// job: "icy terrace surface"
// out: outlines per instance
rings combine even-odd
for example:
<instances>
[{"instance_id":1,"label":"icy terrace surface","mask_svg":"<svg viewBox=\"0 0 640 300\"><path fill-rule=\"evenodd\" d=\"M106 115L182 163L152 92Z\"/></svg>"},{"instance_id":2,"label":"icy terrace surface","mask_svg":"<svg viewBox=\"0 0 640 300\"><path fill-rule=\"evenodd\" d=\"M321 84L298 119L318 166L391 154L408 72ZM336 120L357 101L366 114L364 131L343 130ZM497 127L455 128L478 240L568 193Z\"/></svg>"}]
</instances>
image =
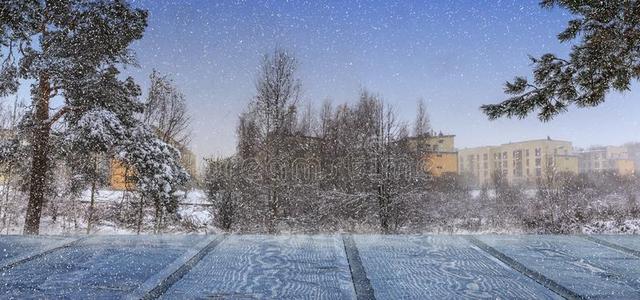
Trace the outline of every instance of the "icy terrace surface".
<instances>
[{"instance_id":1,"label":"icy terrace surface","mask_svg":"<svg viewBox=\"0 0 640 300\"><path fill-rule=\"evenodd\" d=\"M446 298L531 299L592 298L603 299L640 299L640 236L484 235L474 237L438 235L238 235L219 236L189 235L161 236L119 236L57 237L0 236L0 298L58 298L91 299L101 298L228 299L440 299Z\"/></svg>"}]
</instances>

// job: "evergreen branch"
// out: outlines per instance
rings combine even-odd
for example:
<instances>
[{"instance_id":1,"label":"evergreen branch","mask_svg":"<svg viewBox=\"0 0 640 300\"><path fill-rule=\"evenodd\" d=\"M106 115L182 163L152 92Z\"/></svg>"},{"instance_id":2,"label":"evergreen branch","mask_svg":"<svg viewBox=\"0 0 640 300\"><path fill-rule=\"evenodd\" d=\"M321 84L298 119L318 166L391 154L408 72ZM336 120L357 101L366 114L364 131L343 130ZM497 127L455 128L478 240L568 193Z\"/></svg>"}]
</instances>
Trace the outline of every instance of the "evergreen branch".
<instances>
[{"instance_id":1,"label":"evergreen branch","mask_svg":"<svg viewBox=\"0 0 640 300\"><path fill-rule=\"evenodd\" d=\"M568 59L558 57L553 54L547 53L538 58L530 57L533 64L533 80L535 84L531 84L523 77L516 77L515 81L505 83L504 93L513 96L497 104L482 105L481 110L492 120L502 117L514 117L523 118L534 111L538 111L538 118L543 121L547 121L559 114L566 111L571 104L575 104L578 108L596 106L604 102L606 95L613 90L622 92L630 89L631 80L640 78L640 67L635 64L640 54L640 35L638 31L640 12L637 8L637 1L604 2L598 1L543 0L541 6L547 8L558 6L569 10L579 17L568 22L567 28L557 36L560 41L565 42L580 37L582 40L572 48Z\"/></svg>"}]
</instances>

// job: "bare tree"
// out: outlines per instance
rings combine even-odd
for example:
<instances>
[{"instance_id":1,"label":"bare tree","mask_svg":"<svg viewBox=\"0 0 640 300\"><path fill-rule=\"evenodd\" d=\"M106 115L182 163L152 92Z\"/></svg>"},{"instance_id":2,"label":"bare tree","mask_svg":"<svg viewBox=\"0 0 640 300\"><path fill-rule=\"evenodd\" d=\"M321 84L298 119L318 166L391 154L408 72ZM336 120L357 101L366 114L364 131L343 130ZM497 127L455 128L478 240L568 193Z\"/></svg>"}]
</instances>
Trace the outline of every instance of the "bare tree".
<instances>
[{"instance_id":1,"label":"bare tree","mask_svg":"<svg viewBox=\"0 0 640 300\"><path fill-rule=\"evenodd\" d=\"M419 99L417 106L417 113L414 125L414 136L420 137L423 136L428 135L431 129L430 126L430 121L426 110L426 106L423 99Z\"/></svg>"},{"instance_id":2,"label":"bare tree","mask_svg":"<svg viewBox=\"0 0 640 300\"><path fill-rule=\"evenodd\" d=\"M183 145L187 144L190 139L190 124L191 118L188 112L185 96L178 88L172 78L167 75L163 75L154 69L150 76L150 85L143 115L143 121L155 127L157 133L162 140L167 143Z\"/></svg>"},{"instance_id":3,"label":"bare tree","mask_svg":"<svg viewBox=\"0 0 640 300\"><path fill-rule=\"evenodd\" d=\"M8 235L10 219L12 214L10 210L12 206L10 202L14 202L17 188L16 171L17 165L21 159L16 153L17 144L15 133L18 121L24 113L22 107L22 103L19 103L17 95L12 107L3 105L0 105L0 141L3 145L0 149L0 171L4 175L2 183L3 187L1 197L2 205L0 205L0 213L2 216L2 229L6 229Z\"/></svg>"},{"instance_id":4,"label":"bare tree","mask_svg":"<svg viewBox=\"0 0 640 300\"><path fill-rule=\"evenodd\" d=\"M304 136L310 136L314 129L315 122L313 114L313 109L310 103L307 103L304 107L296 128L296 134Z\"/></svg>"},{"instance_id":5,"label":"bare tree","mask_svg":"<svg viewBox=\"0 0 640 300\"><path fill-rule=\"evenodd\" d=\"M374 109L373 122L375 131L373 136L374 142L372 149L373 157L375 164L375 171L372 182L375 191L378 204L378 212L381 230L385 233L395 230L398 223L398 218L402 213L402 208L397 205L397 201L399 196L406 192L405 189L410 186L411 181L410 178L403 178L402 169L402 159L407 152L403 148L403 142L407 137L407 131L406 126L398 121L395 113L392 107L384 104L384 102L377 97L365 94L361 97L370 97L369 101L373 104ZM412 163L417 165L417 161Z\"/></svg>"},{"instance_id":6,"label":"bare tree","mask_svg":"<svg viewBox=\"0 0 640 300\"><path fill-rule=\"evenodd\" d=\"M256 156L258 151L259 135L259 130L257 126L255 118L255 114L249 112L245 112L240 115L236 132L238 140L237 141L237 152L241 159L245 159L252 158Z\"/></svg>"},{"instance_id":7,"label":"bare tree","mask_svg":"<svg viewBox=\"0 0 640 300\"><path fill-rule=\"evenodd\" d=\"M264 137L273 134L283 134L291 132L291 128L296 105L299 99L301 85L299 80L296 75L298 65L297 61L293 55L281 48L277 48L272 55L265 55L260 68L260 72L256 81L256 89L257 93L253 101L259 120L260 127Z\"/></svg>"},{"instance_id":8,"label":"bare tree","mask_svg":"<svg viewBox=\"0 0 640 300\"><path fill-rule=\"evenodd\" d=\"M278 221L283 218L286 195L291 187L284 176L285 169L274 166L292 157L292 148L296 143L294 135L305 135L311 132L312 117L310 109L298 123L297 116L297 106L300 94L300 82L296 75L297 61L292 55L283 49L278 48L271 54L265 55L260 65L256 80L256 94L250 103L248 109L240 117L237 129L238 141L237 149L240 158L244 160L254 160L258 163L255 171L261 174L258 179L241 181L250 185L241 188L244 194L252 193L251 201L247 201L246 205L263 211L260 217L264 219L268 231L273 232Z\"/></svg>"},{"instance_id":9,"label":"bare tree","mask_svg":"<svg viewBox=\"0 0 640 300\"><path fill-rule=\"evenodd\" d=\"M328 133L332 117L333 112L333 108L331 102L327 98L322 105L319 118L320 118L319 122L319 126L317 135L321 137L325 137Z\"/></svg>"}]
</instances>

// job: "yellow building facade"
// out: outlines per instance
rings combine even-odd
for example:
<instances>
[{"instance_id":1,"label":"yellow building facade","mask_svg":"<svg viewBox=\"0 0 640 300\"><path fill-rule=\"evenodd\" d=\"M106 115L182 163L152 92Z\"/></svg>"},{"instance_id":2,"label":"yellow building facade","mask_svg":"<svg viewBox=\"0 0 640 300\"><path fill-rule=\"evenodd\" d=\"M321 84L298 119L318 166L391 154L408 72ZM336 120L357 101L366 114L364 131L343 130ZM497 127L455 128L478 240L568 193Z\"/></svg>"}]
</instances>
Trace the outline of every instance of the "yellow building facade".
<instances>
[{"instance_id":1,"label":"yellow building facade","mask_svg":"<svg viewBox=\"0 0 640 300\"><path fill-rule=\"evenodd\" d=\"M425 157L427 171L432 175L438 177L447 174L457 174L458 170L458 156L457 152L430 152Z\"/></svg>"},{"instance_id":2,"label":"yellow building facade","mask_svg":"<svg viewBox=\"0 0 640 300\"><path fill-rule=\"evenodd\" d=\"M579 169L579 160L577 156L575 155L556 155L555 164L554 162L555 171L558 172L564 172L577 173Z\"/></svg>"},{"instance_id":3,"label":"yellow building facade","mask_svg":"<svg viewBox=\"0 0 640 300\"><path fill-rule=\"evenodd\" d=\"M635 163L633 160L627 159L618 159L613 161L613 167L616 172L620 175L625 176L627 176L635 174Z\"/></svg>"},{"instance_id":4,"label":"yellow building facade","mask_svg":"<svg viewBox=\"0 0 640 300\"><path fill-rule=\"evenodd\" d=\"M134 175L135 175L134 171L125 164L117 160L111 160L110 167L110 176L109 180L111 188L117 190L131 190L135 189L135 182Z\"/></svg>"},{"instance_id":5,"label":"yellow building facade","mask_svg":"<svg viewBox=\"0 0 640 300\"><path fill-rule=\"evenodd\" d=\"M424 153L423 161L425 170L434 176L439 177L446 174L458 174L458 154L455 148L454 143L455 135L432 134L427 136L419 137L412 137L408 138L410 149L419 153Z\"/></svg>"},{"instance_id":6,"label":"yellow building facade","mask_svg":"<svg viewBox=\"0 0 640 300\"><path fill-rule=\"evenodd\" d=\"M621 146L599 146L597 147L592 147L588 149L579 151L578 155L580 159L579 168L581 173L611 171L618 173L620 175L631 175L635 173L635 163L630 156L627 147Z\"/></svg>"},{"instance_id":7,"label":"yellow building facade","mask_svg":"<svg viewBox=\"0 0 640 300\"><path fill-rule=\"evenodd\" d=\"M469 176L472 182L479 186L491 183L495 174L499 174L510 183L524 184L529 183L534 183L553 172L578 172L578 158L574 156L571 142L565 141L548 139L532 140L504 144L496 146L486 146L458 150L459 164L459 173Z\"/></svg>"}]
</instances>

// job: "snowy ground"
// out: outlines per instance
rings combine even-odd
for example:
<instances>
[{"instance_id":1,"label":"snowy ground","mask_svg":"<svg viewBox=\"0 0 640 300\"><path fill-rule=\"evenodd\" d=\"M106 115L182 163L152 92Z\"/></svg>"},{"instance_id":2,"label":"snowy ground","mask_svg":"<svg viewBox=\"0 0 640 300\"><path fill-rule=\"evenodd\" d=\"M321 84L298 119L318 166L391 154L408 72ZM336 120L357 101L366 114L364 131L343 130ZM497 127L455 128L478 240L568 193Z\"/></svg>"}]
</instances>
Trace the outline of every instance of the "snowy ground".
<instances>
[{"instance_id":1,"label":"snowy ground","mask_svg":"<svg viewBox=\"0 0 640 300\"><path fill-rule=\"evenodd\" d=\"M136 298L194 299L199 298L230 299L439 299L446 298L529 299L594 298L603 299L640 299L640 282L637 277L640 266L640 236L628 235L609 236L503 235L452 236L442 235L229 235L184 235L180 236L95 236L78 240L78 237L40 237L0 236L0 288L3 298Z\"/></svg>"},{"instance_id":2,"label":"snowy ground","mask_svg":"<svg viewBox=\"0 0 640 300\"><path fill-rule=\"evenodd\" d=\"M193 189L184 194L180 195L180 203L178 210L180 220L169 225L162 231L166 234L205 234L222 233L215 225L212 206L204 192L198 189ZM412 233L447 234L514 234L537 233L541 232L517 226L497 226L479 219L459 218L451 218L442 224L436 223L428 226L421 230L413 230ZM128 235L137 233L135 226L126 227L105 216L104 208L117 206L111 211L118 210L117 204L125 202L126 196L123 191L117 191L105 189L97 191L96 200L97 210L103 214L93 226L91 234L98 235ZM75 221L68 217L60 218L55 221L48 215L42 216L40 233L44 235L69 235L86 234L86 218L91 191L87 190L80 197L81 206L78 206ZM640 219L612 217L608 219L595 219L575 227L569 232L587 234L640 234ZM22 233L24 218L24 208L14 216L8 227L0 228L0 234L6 235ZM613 207L619 210L625 209L624 205L619 203L618 198L611 196L595 204L605 207ZM144 224L153 224L152 212L147 212ZM377 232L376 228L363 228L356 231L362 233L370 233ZM471 190L470 197L479 198L480 190ZM535 190L531 189L526 191L529 198L535 196ZM144 233L152 233L152 228L148 225ZM480 224L478 228L468 226L471 221L475 224ZM488 190L489 197L495 197L493 191Z\"/></svg>"},{"instance_id":3,"label":"snowy ground","mask_svg":"<svg viewBox=\"0 0 640 300\"><path fill-rule=\"evenodd\" d=\"M188 230L181 228L171 228L166 230L176 234L193 233L198 233L205 234L218 232L218 230L212 226L213 222L213 217L211 213L211 205L203 191L195 189L181 196L178 212L182 220L192 225ZM69 235L82 234L86 233L87 224L86 221L86 212L90 198L90 190L86 190L81 194L80 201L84 206L78 209L78 215L73 225L70 219L60 219L56 221L52 220L50 216L43 216L41 220L40 234L45 235ZM93 224L92 234L103 235L125 235L136 234L136 230L131 228L124 228L101 217L97 224ZM104 189L102 189L97 192L95 200L97 211L102 207L123 202L126 196L124 191ZM0 234L8 235L22 233L24 217L22 211L19 216L15 216L15 222L10 227L0 230ZM148 220L148 223L152 223L152 220Z\"/></svg>"}]
</instances>

